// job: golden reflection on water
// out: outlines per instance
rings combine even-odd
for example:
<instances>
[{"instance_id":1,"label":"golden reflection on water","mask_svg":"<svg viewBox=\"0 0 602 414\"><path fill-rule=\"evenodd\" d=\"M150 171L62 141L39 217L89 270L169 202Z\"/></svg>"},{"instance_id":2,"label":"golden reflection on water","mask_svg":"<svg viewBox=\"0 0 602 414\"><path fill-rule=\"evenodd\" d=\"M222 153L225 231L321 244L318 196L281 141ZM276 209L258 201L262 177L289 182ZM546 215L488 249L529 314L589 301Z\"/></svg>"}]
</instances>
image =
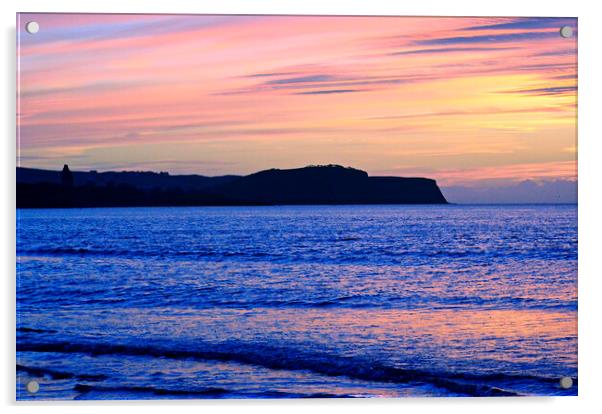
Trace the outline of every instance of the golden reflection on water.
<instances>
[{"instance_id":1,"label":"golden reflection on water","mask_svg":"<svg viewBox=\"0 0 602 414\"><path fill-rule=\"evenodd\" d=\"M326 346L331 341L350 343L354 349L370 349L375 343L385 348L402 350L406 347L433 347L445 353L447 357L465 357L469 355L494 359L528 362L544 356L546 351L554 353L554 358L559 358L570 364L576 364L577 354L577 313L573 311L517 310L468 310L452 309L440 310L322 309L281 309L257 308L253 310L228 309L215 313L210 310L189 310L178 316L174 324L189 332L200 331L205 333L204 339L217 340L228 338L248 339L260 337L276 339L295 339L317 341L324 341ZM173 317L156 313L157 322L163 324Z\"/></svg>"}]
</instances>

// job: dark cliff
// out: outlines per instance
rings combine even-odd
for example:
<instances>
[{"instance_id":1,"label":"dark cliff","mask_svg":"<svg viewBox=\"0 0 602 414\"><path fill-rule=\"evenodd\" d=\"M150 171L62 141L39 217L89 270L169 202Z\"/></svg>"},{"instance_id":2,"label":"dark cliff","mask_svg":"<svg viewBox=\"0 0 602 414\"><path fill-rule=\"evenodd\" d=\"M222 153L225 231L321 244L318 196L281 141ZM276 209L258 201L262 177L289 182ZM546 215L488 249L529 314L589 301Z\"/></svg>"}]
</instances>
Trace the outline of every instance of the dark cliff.
<instances>
[{"instance_id":1,"label":"dark cliff","mask_svg":"<svg viewBox=\"0 0 602 414\"><path fill-rule=\"evenodd\" d=\"M219 188L220 194L234 199L262 203L285 204L434 204L447 203L434 180L423 178L369 177L367 173L360 170L332 165L330 166L313 166L295 169L282 170L274 169L258 172L228 183Z\"/></svg>"},{"instance_id":2,"label":"dark cliff","mask_svg":"<svg viewBox=\"0 0 602 414\"><path fill-rule=\"evenodd\" d=\"M21 168L17 168L17 208L69 207L216 205L327 204L443 204L447 203L434 180L425 178L371 177L364 171L333 165L282 170L271 169L244 176L207 177L195 175L170 175L166 173L140 172L69 172L73 176L66 185L64 172Z\"/></svg>"}]
</instances>

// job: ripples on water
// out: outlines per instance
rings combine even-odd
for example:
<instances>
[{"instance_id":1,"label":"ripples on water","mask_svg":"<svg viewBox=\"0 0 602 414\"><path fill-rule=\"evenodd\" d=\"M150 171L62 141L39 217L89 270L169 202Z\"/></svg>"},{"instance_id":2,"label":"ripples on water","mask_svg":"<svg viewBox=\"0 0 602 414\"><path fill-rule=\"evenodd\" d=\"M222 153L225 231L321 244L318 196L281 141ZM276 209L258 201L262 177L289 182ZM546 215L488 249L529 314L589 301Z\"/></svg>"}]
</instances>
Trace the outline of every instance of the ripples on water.
<instances>
[{"instance_id":1,"label":"ripples on water","mask_svg":"<svg viewBox=\"0 0 602 414\"><path fill-rule=\"evenodd\" d=\"M19 210L17 230L17 398L33 398L23 388L27 378L39 378L43 385L35 398L235 398L502 395L576 395L577 387L564 391L557 386L560 376L577 377L577 208L573 206L287 206L277 207L152 208L44 210Z\"/></svg>"}]
</instances>

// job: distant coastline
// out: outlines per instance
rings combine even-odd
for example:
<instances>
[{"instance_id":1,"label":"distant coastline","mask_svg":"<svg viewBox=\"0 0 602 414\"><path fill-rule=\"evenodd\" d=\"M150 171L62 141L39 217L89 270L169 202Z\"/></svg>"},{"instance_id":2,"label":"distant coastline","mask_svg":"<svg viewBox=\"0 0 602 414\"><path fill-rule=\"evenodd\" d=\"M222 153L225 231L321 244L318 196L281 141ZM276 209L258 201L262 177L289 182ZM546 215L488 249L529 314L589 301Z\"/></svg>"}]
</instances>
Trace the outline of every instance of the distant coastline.
<instances>
[{"instance_id":1,"label":"distant coastline","mask_svg":"<svg viewBox=\"0 0 602 414\"><path fill-rule=\"evenodd\" d=\"M270 169L244 176L230 175L211 177L196 175L171 175L165 172L121 172L71 171L66 164L62 171L57 171L18 167L16 172L17 182L17 208L119 207L150 206L216 206L261 205L412 204L449 204L434 180L428 178L372 177L365 172L357 169L335 165L310 166L293 169Z\"/></svg>"}]
</instances>

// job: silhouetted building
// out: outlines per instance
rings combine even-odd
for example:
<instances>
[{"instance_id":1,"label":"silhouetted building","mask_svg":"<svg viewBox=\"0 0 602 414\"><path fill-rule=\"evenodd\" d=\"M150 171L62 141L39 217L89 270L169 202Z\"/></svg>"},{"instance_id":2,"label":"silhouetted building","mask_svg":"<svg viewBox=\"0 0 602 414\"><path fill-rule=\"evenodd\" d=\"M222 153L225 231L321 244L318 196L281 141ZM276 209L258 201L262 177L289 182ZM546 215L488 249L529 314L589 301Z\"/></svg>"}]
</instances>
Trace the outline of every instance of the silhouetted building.
<instances>
[{"instance_id":1,"label":"silhouetted building","mask_svg":"<svg viewBox=\"0 0 602 414\"><path fill-rule=\"evenodd\" d=\"M61 173L61 181L62 185L68 187L72 187L73 185L73 176L67 164L65 164Z\"/></svg>"}]
</instances>

